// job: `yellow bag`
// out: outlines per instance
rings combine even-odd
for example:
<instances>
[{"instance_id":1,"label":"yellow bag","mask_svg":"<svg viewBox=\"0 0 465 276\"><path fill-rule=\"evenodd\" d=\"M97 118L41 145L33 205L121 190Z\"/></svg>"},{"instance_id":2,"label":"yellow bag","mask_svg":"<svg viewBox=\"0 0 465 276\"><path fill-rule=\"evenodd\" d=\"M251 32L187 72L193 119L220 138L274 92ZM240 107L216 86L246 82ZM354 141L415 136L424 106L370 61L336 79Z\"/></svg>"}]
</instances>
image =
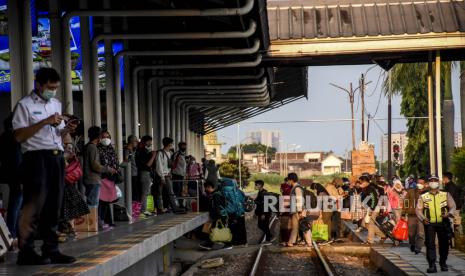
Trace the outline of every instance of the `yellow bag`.
<instances>
[{"instance_id":1,"label":"yellow bag","mask_svg":"<svg viewBox=\"0 0 465 276\"><path fill-rule=\"evenodd\" d=\"M211 229L210 238L211 242L230 242L232 239L232 234L230 230L227 226L224 226L221 220L217 220L216 225L215 227Z\"/></svg>"}]
</instances>

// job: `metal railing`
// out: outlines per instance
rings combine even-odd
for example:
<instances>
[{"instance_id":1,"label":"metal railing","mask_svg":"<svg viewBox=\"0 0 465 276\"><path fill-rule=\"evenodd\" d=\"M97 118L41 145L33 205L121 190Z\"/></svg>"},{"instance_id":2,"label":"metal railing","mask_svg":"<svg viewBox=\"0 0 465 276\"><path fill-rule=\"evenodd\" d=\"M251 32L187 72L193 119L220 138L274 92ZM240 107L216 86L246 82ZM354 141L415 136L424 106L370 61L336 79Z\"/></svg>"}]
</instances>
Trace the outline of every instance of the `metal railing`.
<instances>
[{"instance_id":1,"label":"metal railing","mask_svg":"<svg viewBox=\"0 0 465 276\"><path fill-rule=\"evenodd\" d=\"M196 207L196 212L199 213L200 205L200 187L202 187L198 184L201 183L203 184L204 180L202 179L185 179L181 180L170 180L174 183L175 182L182 182L183 186L186 185L188 185L189 182L195 182L196 184L196 196L176 196L176 199L195 199L196 201L197 206Z\"/></svg>"}]
</instances>

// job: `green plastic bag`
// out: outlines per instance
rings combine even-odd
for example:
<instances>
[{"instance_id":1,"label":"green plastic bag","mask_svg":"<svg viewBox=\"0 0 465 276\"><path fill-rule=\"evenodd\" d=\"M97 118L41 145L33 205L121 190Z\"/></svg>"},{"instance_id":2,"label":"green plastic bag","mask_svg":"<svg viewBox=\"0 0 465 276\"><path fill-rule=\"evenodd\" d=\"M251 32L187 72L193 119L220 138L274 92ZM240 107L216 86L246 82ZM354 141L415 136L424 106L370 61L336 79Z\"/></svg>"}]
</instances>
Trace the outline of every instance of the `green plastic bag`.
<instances>
[{"instance_id":1,"label":"green plastic bag","mask_svg":"<svg viewBox=\"0 0 465 276\"><path fill-rule=\"evenodd\" d=\"M321 223L319 223L318 221L312 225L312 239L316 241L322 241L320 240L328 241L329 237L329 234L328 225Z\"/></svg>"},{"instance_id":2,"label":"green plastic bag","mask_svg":"<svg viewBox=\"0 0 465 276\"><path fill-rule=\"evenodd\" d=\"M155 207L154 200L152 195L148 195L150 196L147 196L147 200L146 209L148 212L153 212L155 211Z\"/></svg>"}]
</instances>

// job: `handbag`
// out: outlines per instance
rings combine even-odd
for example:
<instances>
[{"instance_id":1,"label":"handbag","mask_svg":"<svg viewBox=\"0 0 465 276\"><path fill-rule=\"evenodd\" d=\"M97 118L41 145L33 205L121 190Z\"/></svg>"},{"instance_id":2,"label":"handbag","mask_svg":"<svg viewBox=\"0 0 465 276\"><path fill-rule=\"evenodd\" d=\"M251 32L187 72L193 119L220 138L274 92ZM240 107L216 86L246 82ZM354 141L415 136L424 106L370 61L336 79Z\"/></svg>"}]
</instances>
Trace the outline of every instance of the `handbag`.
<instances>
[{"instance_id":1,"label":"handbag","mask_svg":"<svg viewBox=\"0 0 465 276\"><path fill-rule=\"evenodd\" d=\"M223 224L221 220L217 220L216 225L216 227L212 228L211 231L210 236L210 240L213 242L230 242L232 239L232 234L229 228Z\"/></svg>"},{"instance_id":2,"label":"handbag","mask_svg":"<svg viewBox=\"0 0 465 276\"><path fill-rule=\"evenodd\" d=\"M74 184L80 180L83 175L83 173L79 160L75 158L72 162L68 164L68 165L65 169L65 181L66 183L71 185Z\"/></svg>"},{"instance_id":3,"label":"handbag","mask_svg":"<svg viewBox=\"0 0 465 276\"><path fill-rule=\"evenodd\" d=\"M317 241L320 240L328 241L329 239L329 232L328 225L324 224L322 219L317 219L319 220L314 221L312 227L312 239Z\"/></svg>"},{"instance_id":4,"label":"handbag","mask_svg":"<svg viewBox=\"0 0 465 276\"><path fill-rule=\"evenodd\" d=\"M99 199L102 201L111 203L117 200L117 193L116 186L114 182L106 178L105 178L101 180L101 186Z\"/></svg>"}]
</instances>

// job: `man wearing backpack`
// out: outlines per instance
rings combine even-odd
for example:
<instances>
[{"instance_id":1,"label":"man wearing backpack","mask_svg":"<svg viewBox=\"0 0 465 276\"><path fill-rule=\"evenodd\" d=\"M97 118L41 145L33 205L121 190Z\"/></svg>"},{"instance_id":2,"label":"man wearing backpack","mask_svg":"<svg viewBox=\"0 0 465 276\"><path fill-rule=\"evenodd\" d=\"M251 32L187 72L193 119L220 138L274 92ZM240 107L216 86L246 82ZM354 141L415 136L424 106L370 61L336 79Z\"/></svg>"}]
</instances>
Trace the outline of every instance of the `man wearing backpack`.
<instances>
[{"instance_id":1,"label":"man wearing backpack","mask_svg":"<svg viewBox=\"0 0 465 276\"><path fill-rule=\"evenodd\" d=\"M226 215L228 219L228 224L233 236L231 243L234 245L247 245L247 239L245 223L245 215L244 204L246 197L245 195L238 187L236 180L228 178L222 178L220 191L223 196L225 201L224 210L221 212Z\"/></svg>"},{"instance_id":2,"label":"man wearing backpack","mask_svg":"<svg viewBox=\"0 0 465 276\"><path fill-rule=\"evenodd\" d=\"M299 231L299 222L302 217L302 213L305 207L304 193L303 189L298 182L298 177L296 173L289 173L288 178L289 185L290 183L292 187L291 194L291 215L292 213L291 222L292 228L289 240L286 246L293 247L297 239Z\"/></svg>"},{"instance_id":3,"label":"man wearing backpack","mask_svg":"<svg viewBox=\"0 0 465 276\"><path fill-rule=\"evenodd\" d=\"M161 213L167 211L163 207L163 190L165 190L169 197L169 205L174 213L180 213L184 211L179 208L176 203L176 199L173 191L173 187L171 173L171 154L171 150L173 147L173 139L168 137L162 138L163 149L156 151L155 174L155 183L152 187L152 192L153 196L157 199L157 212Z\"/></svg>"},{"instance_id":4,"label":"man wearing backpack","mask_svg":"<svg viewBox=\"0 0 465 276\"><path fill-rule=\"evenodd\" d=\"M182 196L182 192L185 178L187 170L186 155L186 150L187 144L184 142L180 142L178 145L178 151L173 154L172 159L172 165L171 169L172 175L173 189L175 196L180 197ZM182 205L180 201L178 205Z\"/></svg>"}]
</instances>

